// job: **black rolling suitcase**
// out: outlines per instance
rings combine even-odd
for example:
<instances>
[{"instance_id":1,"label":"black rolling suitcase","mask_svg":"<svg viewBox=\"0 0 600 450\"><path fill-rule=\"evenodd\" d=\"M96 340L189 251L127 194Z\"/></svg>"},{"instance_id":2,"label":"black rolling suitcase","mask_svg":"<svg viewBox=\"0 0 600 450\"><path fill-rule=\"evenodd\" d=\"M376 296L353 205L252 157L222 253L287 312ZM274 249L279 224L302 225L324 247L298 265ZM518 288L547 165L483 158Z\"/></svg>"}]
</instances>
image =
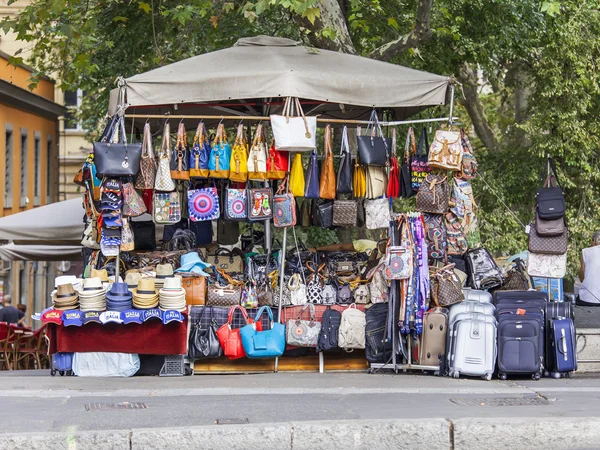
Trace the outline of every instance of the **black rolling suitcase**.
<instances>
[{"instance_id":1,"label":"black rolling suitcase","mask_svg":"<svg viewBox=\"0 0 600 450\"><path fill-rule=\"evenodd\" d=\"M545 320L542 313L532 312L521 314L507 312L498 314L498 350L497 365L500 379L506 380L508 375L530 375L534 380L539 380L544 370Z\"/></svg>"},{"instance_id":2,"label":"black rolling suitcase","mask_svg":"<svg viewBox=\"0 0 600 450\"><path fill-rule=\"evenodd\" d=\"M493 302L495 306L499 302L505 302L509 300L513 300L518 301L522 303L526 303L537 300L542 300L547 303L548 297L547 293L543 292L535 291L495 291L493 295Z\"/></svg>"}]
</instances>

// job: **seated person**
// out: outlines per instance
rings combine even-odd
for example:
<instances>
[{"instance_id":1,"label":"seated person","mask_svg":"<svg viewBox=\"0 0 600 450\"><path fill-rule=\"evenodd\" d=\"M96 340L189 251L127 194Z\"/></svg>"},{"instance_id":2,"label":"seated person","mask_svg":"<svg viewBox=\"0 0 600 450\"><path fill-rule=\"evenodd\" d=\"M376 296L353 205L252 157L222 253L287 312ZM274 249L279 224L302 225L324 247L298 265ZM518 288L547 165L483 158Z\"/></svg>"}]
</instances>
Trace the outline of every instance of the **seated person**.
<instances>
[{"instance_id":1,"label":"seated person","mask_svg":"<svg viewBox=\"0 0 600 450\"><path fill-rule=\"evenodd\" d=\"M579 292L578 304L600 306L600 231L594 233L592 239L591 246L583 249L581 255L581 260L579 274L580 287Z\"/></svg>"}]
</instances>

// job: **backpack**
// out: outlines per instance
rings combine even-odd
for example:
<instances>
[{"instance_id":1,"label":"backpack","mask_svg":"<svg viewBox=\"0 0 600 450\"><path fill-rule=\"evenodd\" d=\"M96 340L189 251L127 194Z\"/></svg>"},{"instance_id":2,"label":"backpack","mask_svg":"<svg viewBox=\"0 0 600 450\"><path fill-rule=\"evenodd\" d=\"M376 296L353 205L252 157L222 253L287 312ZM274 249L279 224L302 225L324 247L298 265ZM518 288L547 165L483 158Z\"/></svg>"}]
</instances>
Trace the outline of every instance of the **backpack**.
<instances>
[{"instance_id":1,"label":"backpack","mask_svg":"<svg viewBox=\"0 0 600 450\"><path fill-rule=\"evenodd\" d=\"M387 335L386 329L388 314L388 304L379 303L371 306L366 313L366 325L365 329L366 345L365 352L367 360L371 363L386 363L391 357L393 347L391 337Z\"/></svg>"},{"instance_id":2,"label":"backpack","mask_svg":"<svg viewBox=\"0 0 600 450\"><path fill-rule=\"evenodd\" d=\"M365 349L365 332L366 320L365 313L357 309L355 303L342 312L341 323L339 328L338 341L338 347L351 351L354 349Z\"/></svg>"},{"instance_id":3,"label":"backpack","mask_svg":"<svg viewBox=\"0 0 600 450\"><path fill-rule=\"evenodd\" d=\"M342 315L339 311L328 308L322 313L321 329L317 340L316 351L320 352L334 349L338 347L338 334Z\"/></svg>"},{"instance_id":4,"label":"backpack","mask_svg":"<svg viewBox=\"0 0 600 450\"><path fill-rule=\"evenodd\" d=\"M478 290L482 290L500 287L503 283L503 277L501 272L488 250L484 248L479 248L475 249L472 249L467 252L465 258L471 277L471 288Z\"/></svg>"},{"instance_id":5,"label":"backpack","mask_svg":"<svg viewBox=\"0 0 600 450\"><path fill-rule=\"evenodd\" d=\"M436 261L441 261L445 259L448 249L447 233L443 215L424 213L423 217L425 228L425 234L428 251L429 264L434 265Z\"/></svg>"}]
</instances>

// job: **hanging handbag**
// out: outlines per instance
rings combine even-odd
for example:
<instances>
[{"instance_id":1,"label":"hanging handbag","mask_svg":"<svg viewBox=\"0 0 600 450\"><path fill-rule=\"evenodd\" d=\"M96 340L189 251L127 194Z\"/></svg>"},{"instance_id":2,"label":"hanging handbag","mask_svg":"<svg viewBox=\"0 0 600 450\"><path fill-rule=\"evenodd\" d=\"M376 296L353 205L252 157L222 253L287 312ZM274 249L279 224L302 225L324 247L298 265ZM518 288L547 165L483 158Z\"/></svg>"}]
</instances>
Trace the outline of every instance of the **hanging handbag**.
<instances>
[{"instance_id":1,"label":"hanging handbag","mask_svg":"<svg viewBox=\"0 0 600 450\"><path fill-rule=\"evenodd\" d=\"M235 245L239 242L240 238L240 226L239 222L230 221L223 218L219 218L217 222L217 243L220 245Z\"/></svg>"},{"instance_id":2,"label":"hanging handbag","mask_svg":"<svg viewBox=\"0 0 600 450\"><path fill-rule=\"evenodd\" d=\"M227 140L225 129L223 124L218 124L217 131L212 147L208 165L210 178L229 178L230 172L231 150L230 146Z\"/></svg>"},{"instance_id":3,"label":"hanging handbag","mask_svg":"<svg viewBox=\"0 0 600 450\"><path fill-rule=\"evenodd\" d=\"M155 181L157 168L156 165L156 161L152 144L150 124L146 122L144 129L140 165L140 170L135 181L135 188L140 189L153 189Z\"/></svg>"},{"instance_id":4,"label":"hanging handbag","mask_svg":"<svg viewBox=\"0 0 600 450\"><path fill-rule=\"evenodd\" d=\"M225 209L224 214L226 219L231 220L242 220L247 219L247 193L246 189L234 189L228 188L226 190Z\"/></svg>"},{"instance_id":5,"label":"hanging handbag","mask_svg":"<svg viewBox=\"0 0 600 450\"><path fill-rule=\"evenodd\" d=\"M299 99L295 98L287 97L283 109L282 115L271 115L270 118L274 138L278 149L281 150L298 152L311 151L316 148L316 130L317 122L316 117L305 117ZM297 117L293 117L294 111L293 110L295 105Z\"/></svg>"},{"instance_id":6,"label":"hanging handbag","mask_svg":"<svg viewBox=\"0 0 600 450\"><path fill-rule=\"evenodd\" d=\"M274 321L272 311L269 306L263 306L258 311L255 317L255 323L243 327L240 332L243 348L248 358L269 358L278 357L282 355L285 349L285 326ZM256 322L261 321L262 313L267 311L271 327L269 330L259 331Z\"/></svg>"},{"instance_id":7,"label":"hanging handbag","mask_svg":"<svg viewBox=\"0 0 600 450\"><path fill-rule=\"evenodd\" d=\"M461 281L454 271L454 264L449 264L442 268L430 268L431 290L432 297L437 307L446 307L464 301L464 296Z\"/></svg>"},{"instance_id":8,"label":"hanging handbag","mask_svg":"<svg viewBox=\"0 0 600 450\"><path fill-rule=\"evenodd\" d=\"M337 283L336 302L341 305L348 305L353 303L353 295L351 287L349 283L343 281L338 278Z\"/></svg>"},{"instance_id":9,"label":"hanging handbag","mask_svg":"<svg viewBox=\"0 0 600 450\"><path fill-rule=\"evenodd\" d=\"M230 250L221 247L217 249L215 253L207 258L207 262L212 264L216 270L223 271L229 274L232 273L244 273L244 264L243 253L238 249Z\"/></svg>"},{"instance_id":10,"label":"hanging handbag","mask_svg":"<svg viewBox=\"0 0 600 450\"><path fill-rule=\"evenodd\" d=\"M136 250L155 250L156 246L156 237L155 232L156 228L154 222L149 220L147 221L136 221L132 220L130 224L134 234L134 245Z\"/></svg>"},{"instance_id":11,"label":"hanging handbag","mask_svg":"<svg viewBox=\"0 0 600 450\"><path fill-rule=\"evenodd\" d=\"M314 149L311 153L306 171L305 180L305 191L303 195L306 198L311 198L318 199L320 194L319 180L318 175L318 167L317 154Z\"/></svg>"},{"instance_id":12,"label":"hanging handbag","mask_svg":"<svg viewBox=\"0 0 600 450\"><path fill-rule=\"evenodd\" d=\"M536 211L540 219L546 220L559 219L564 217L566 210L566 205L563 191L558 179L554 162L551 158L548 158L549 173L542 188L538 189L536 195Z\"/></svg>"},{"instance_id":13,"label":"hanging handbag","mask_svg":"<svg viewBox=\"0 0 600 450\"><path fill-rule=\"evenodd\" d=\"M320 221L321 227L325 229L333 227L333 209L334 201L331 201L318 205L318 216Z\"/></svg>"},{"instance_id":14,"label":"hanging handbag","mask_svg":"<svg viewBox=\"0 0 600 450\"><path fill-rule=\"evenodd\" d=\"M449 255L455 255L459 256L465 254L469 247L464 229L458 217L455 216L451 211L444 215L444 220L446 227L446 236L448 251L447 249Z\"/></svg>"},{"instance_id":15,"label":"hanging handbag","mask_svg":"<svg viewBox=\"0 0 600 450\"><path fill-rule=\"evenodd\" d=\"M478 164L475 158L473 150L470 141L463 128L461 128L460 131L462 150L463 150L461 168L460 178L467 180L477 177L478 171Z\"/></svg>"},{"instance_id":16,"label":"hanging handbag","mask_svg":"<svg viewBox=\"0 0 600 450\"><path fill-rule=\"evenodd\" d=\"M412 190L417 193L422 183L430 172L431 168L428 164L428 153L429 145L426 127L423 127L419 137L418 144L410 162Z\"/></svg>"},{"instance_id":17,"label":"hanging handbag","mask_svg":"<svg viewBox=\"0 0 600 450\"><path fill-rule=\"evenodd\" d=\"M336 303L337 293L336 287L330 282L324 284L323 289L321 295L321 303L325 305L333 305Z\"/></svg>"},{"instance_id":18,"label":"hanging handbag","mask_svg":"<svg viewBox=\"0 0 600 450\"><path fill-rule=\"evenodd\" d=\"M341 194L348 193L352 193L353 189L353 170L352 159L349 146L348 137L348 130L346 126L344 126L342 132L339 166L336 181L336 192Z\"/></svg>"},{"instance_id":19,"label":"hanging handbag","mask_svg":"<svg viewBox=\"0 0 600 450\"><path fill-rule=\"evenodd\" d=\"M321 169L319 187L319 197L323 199L335 199L336 193L336 181L333 157L333 133L330 125L328 124L325 129L324 141L325 157Z\"/></svg>"},{"instance_id":20,"label":"hanging handbag","mask_svg":"<svg viewBox=\"0 0 600 450\"><path fill-rule=\"evenodd\" d=\"M565 230L562 235L554 236L541 236L537 233L535 220L529 224L528 231L528 250L532 253L554 255L561 255L567 252L568 246L568 232Z\"/></svg>"},{"instance_id":21,"label":"hanging handbag","mask_svg":"<svg viewBox=\"0 0 600 450\"><path fill-rule=\"evenodd\" d=\"M547 220L541 219L537 213L535 215L535 223L537 234L541 236L559 236L565 233L566 229L564 217L557 219L553 219Z\"/></svg>"},{"instance_id":22,"label":"hanging handbag","mask_svg":"<svg viewBox=\"0 0 600 450\"><path fill-rule=\"evenodd\" d=\"M181 204L179 194L178 192L155 192L153 196L153 219L156 224L171 224L179 222L181 219Z\"/></svg>"},{"instance_id":23,"label":"hanging handbag","mask_svg":"<svg viewBox=\"0 0 600 450\"><path fill-rule=\"evenodd\" d=\"M398 220L398 227L400 239L400 245L391 246L389 244L386 249L385 262L385 278L388 280L401 280L410 278L413 270L413 247L412 234L409 229L408 221L406 215L401 215Z\"/></svg>"},{"instance_id":24,"label":"hanging handbag","mask_svg":"<svg viewBox=\"0 0 600 450\"><path fill-rule=\"evenodd\" d=\"M190 154L189 169L190 177L208 178L209 174L209 170L208 165L211 151L211 147L207 135L205 124L201 121L198 125Z\"/></svg>"},{"instance_id":25,"label":"hanging handbag","mask_svg":"<svg viewBox=\"0 0 600 450\"><path fill-rule=\"evenodd\" d=\"M212 220L218 219L220 215L220 209L218 192L216 187L207 187L209 188L191 189L187 191L188 199L188 205L189 219L194 222Z\"/></svg>"},{"instance_id":26,"label":"hanging handbag","mask_svg":"<svg viewBox=\"0 0 600 450\"><path fill-rule=\"evenodd\" d=\"M441 261L445 260L448 253L448 244L447 233L443 215L424 213L423 216L425 236L428 252L428 257L429 265L434 265L436 261Z\"/></svg>"},{"instance_id":27,"label":"hanging handbag","mask_svg":"<svg viewBox=\"0 0 600 450\"><path fill-rule=\"evenodd\" d=\"M276 194L273 198L273 220L274 226L279 228L288 227L296 225L297 218L296 213L296 204L294 196L289 193L285 193L287 185L287 178L280 185Z\"/></svg>"},{"instance_id":28,"label":"hanging handbag","mask_svg":"<svg viewBox=\"0 0 600 450\"><path fill-rule=\"evenodd\" d=\"M307 299L306 292L306 287L301 278L300 274L296 273L289 278L288 284L288 289L289 289L291 305L304 305Z\"/></svg>"},{"instance_id":29,"label":"hanging handbag","mask_svg":"<svg viewBox=\"0 0 600 450\"><path fill-rule=\"evenodd\" d=\"M354 163L353 182L353 194L354 198L362 198L366 197L367 193L367 180L366 167L359 164L358 156Z\"/></svg>"},{"instance_id":30,"label":"hanging handbag","mask_svg":"<svg viewBox=\"0 0 600 450\"><path fill-rule=\"evenodd\" d=\"M315 320L315 309L313 304L309 303L302 308L296 320L292 319L287 321L287 345L299 347L316 347L319 334L321 330L321 323ZM303 320L302 315L306 309L309 309L310 316L310 320Z\"/></svg>"},{"instance_id":31,"label":"hanging handbag","mask_svg":"<svg viewBox=\"0 0 600 450\"><path fill-rule=\"evenodd\" d=\"M462 157L463 151L462 147L461 136L459 132L453 131L437 130L435 134L434 140L430 146L428 164L432 168L436 168L460 172L462 168Z\"/></svg>"},{"instance_id":32,"label":"hanging handbag","mask_svg":"<svg viewBox=\"0 0 600 450\"><path fill-rule=\"evenodd\" d=\"M296 153L292 165L290 175L290 190L292 194L296 197L304 197L305 187L304 171L302 163L302 157L300 153Z\"/></svg>"},{"instance_id":33,"label":"hanging handbag","mask_svg":"<svg viewBox=\"0 0 600 450\"><path fill-rule=\"evenodd\" d=\"M308 269L312 272L309 276L306 287L307 302L315 304L322 304L322 295L323 285L321 276L320 272L326 265L321 265L316 271L311 263L307 263Z\"/></svg>"},{"instance_id":34,"label":"hanging handbag","mask_svg":"<svg viewBox=\"0 0 600 450\"><path fill-rule=\"evenodd\" d=\"M312 218L312 200L308 199L309 200L303 200L300 209L300 226L304 227L308 227L313 225Z\"/></svg>"},{"instance_id":35,"label":"hanging handbag","mask_svg":"<svg viewBox=\"0 0 600 450\"><path fill-rule=\"evenodd\" d=\"M391 139L385 138L380 127L376 111L372 110L371 117L366 132L366 136L357 136L358 155L362 164L384 167L389 166L389 159L391 151Z\"/></svg>"},{"instance_id":36,"label":"hanging handbag","mask_svg":"<svg viewBox=\"0 0 600 450\"><path fill-rule=\"evenodd\" d=\"M274 140L272 140L267 161L267 179L272 180L282 179L285 178L289 169L289 153L281 151L276 149L275 145Z\"/></svg>"},{"instance_id":37,"label":"hanging handbag","mask_svg":"<svg viewBox=\"0 0 600 450\"><path fill-rule=\"evenodd\" d=\"M248 158L248 180L263 181L267 178L266 170L267 171L266 163L267 159L267 151L264 133L262 124L258 124Z\"/></svg>"},{"instance_id":38,"label":"hanging handbag","mask_svg":"<svg viewBox=\"0 0 600 450\"><path fill-rule=\"evenodd\" d=\"M217 322L213 316L213 307L204 307L198 320L191 329L188 341L188 354L191 359L219 358L224 354L217 335ZM202 327L202 320L207 309L211 309L207 328Z\"/></svg>"},{"instance_id":39,"label":"hanging handbag","mask_svg":"<svg viewBox=\"0 0 600 450\"><path fill-rule=\"evenodd\" d=\"M142 198L136 190L131 182L127 182L123 184L123 203L122 210L123 216L135 217L139 216L143 214L147 211L146 207Z\"/></svg>"},{"instance_id":40,"label":"hanging handbag","mask_svg":"<svg viewBox=\"0 0 600 450\"><path fill-rule=\"evenodd\" d=\"M273 294L273 306L279 306L281 301L281 306L292 306L291 300L290 293L288 286L288 284L290 277L286 275L284 276L283 285L282 283L283 288L281 290L279 284L280 280L278 276L277 276ZM277 272L274 274L277 275Z\"/></svg>"},{"instance_id":41,"label":"hanging handbag","mask_svg":"<svg viewBox=\"0 0 600 450\"><path fill-rule=\"evenodd\" d=\"M218 283L215 283L208 286L207 291L206 306L215 306L226 307L240 305L242 289L241 286L237 286L231 284L223 286Z\"/></svg>"},{"instance_id":42,"label":"hanging handbag","mask_svg":"<svg viewBox=\"0 0 600 450\"><path fill-rule=\"evenodd\" d=\"M257 286L256 291L258 306L273 306L273 290L269 278L263 281Z\"/></svg>"},{"instance_id":43,"label":"hanging handbag","mask_svg":"<svg viewBox=\"0 0 600 450\"><path fill-rule=\"evenodd\" d=\"M121 236L120 251L124 252L133 251L135 248L135 242L133 232L126 217L123 217L122 220L123 225L121 231Z\"/></svg>"},{"instance_id":44,"label":"hanging handbag","mask_svg":"<svg viewBox=\"0 0 600 450\"><path fill-rule=\"evenodd\" d=\"M207 278L203 276L199 276L194 274L190 274L186 276L186 274L181 274L184 275L181 282L182 287L186 292L186 305L204 305L206 298L206 282Z\"/></svg>"},{"instance_id":45,"label":"hanging handbag","mask_svg":"<svg viewBox=\"0 0 600 450\"><path fill-rule=\"evenodd\" d=\"M381 199L371 200L366 200L364 208L366 221L365 219L366 228L371 230L384 228L389 229L391 219L390 210L390 200L386 198Z\"/></svg>"},{"instance_id":46,"label":"hanging handbag","mask_svg":"<svg viewBox=\"0 0 600 450\"><path fill-rule=\"evenodd\" d=\"M385 195L387 181L386 170L384 167L374 166L366 166L366 193L365 197L369 199L373 199L378 198Z\"/></svg>"},{"instance_id":47,"label":"hanging handbag","mask_svg":"<svg viewBox=\"0 0 600 450\"><path fill-rule=\"evenodd\" d=\"M566 275L567 258L567 254L559 255L549 255L533 253L529 253L527 265L527 273L533 277L558 278L562 278Z\"/></svg>"},{"instance_id":48,"label":"hanging handbag","mask_svg":"<svg viewBox=\"0 0 600 450\"><path fill-rule=\"evenodd\" d=\"M116 114L113 118L110 125L100 141L93 144L94 160L96 171L98 177L113 177L136 176L140 169L140 165L142 146L141 144L128 144L126 138L124 119L122 115ZM113 142L117 133L119 137L118 142Z\"/></svg>"},{"instance_id":49,"label":"hanging handbag","mask_svg":"<svg viewBox=\"0 0 600 450\"><path fill-rule=\"evenodd\" d=\"M158 165L156 173L155 185L154 186L155 190L169 192L175 190L176 186L171 177L170 166L170 159L171 155L170 146L170 125L167 120L163 128L163 132L161 150L159 157Z\"/></svg>"},{"instance_id":50,"label":"hanging handbag","mask_svg":"<svg viewBox=\"0 0 600 450\"><path fill-rule=\"evenodd\" d=\"M229 309L227 322L220 327L216 332L220 345L223 350L223 354L231 360L238 359L246 356L242 342L240 332L241 328L232 329L233 318L235 311L240 311L246 324L254 323L248 316L245 309L238 305L237 305Z\"/></svg>"},{"instance_id":51,"label":"hanging handbag","mask_svg":"<svg viewBox=\"0 0 600 450\"><path fill-rule=\"evenodd\" d=\"M401 179L401 175L397 157L396 132L396 128L392 128L392 145L388 178L388 182L386 192L386 196L389 198L396 198L400 197L401 193L401 188L400 183Z\"/></svg>"},{"instance_id":52,"label":"hanging handbag","mask_svg":"<svg viewBox=\"0 0 600 450\"><path fill-rule=\"evenodd\" d=\"M187 147L187 136L185 130L184 124L181 122L178 127L177 138L176 144L171 159L170 170L172 179L177 180L189 180L190 176L188 167L189 159Z\"/></svg>"},{"instance_id":53,"label":"hanging handbag","mask_svg":"<svg viewBox=\"0 0 600 450\"><path fill-rule=\"evenodd\" d=\"M236 137L231 154L229 179L234 182L246 182L248 178L248 145L244 131L244 127L241 123L238 128Z\"/></svg>"},{"instance_id":54,"label":"hanging handbag","mask_svg":"<svg viewBox=\"0 0 600 450\"><path fill-rule=\"evenodd\" d=\"M273 213L272 208L272 192L270 188L249 188L247 195L247 202L248 219L251 221L259 221L271 219Z\"/></svg>"},{"instance_id":55,"label":"hanging handbag","mask_svg":"<svg viewBox=\"0 0 600 450\"><path fill-rule=\"evenodd\" d=\"M389 287L388 282L385 277L385 259L381 258L379 263L372 269L368 272L366 278L370 281L369 286L370 301L374 304L388 302L389 296Z\"/></svg>"},{"instance_id":56,"label":"hanging handbag","mask_svg":"<svg viewBox=\"0 0 600 450\"><path fill-rule=\"evenodd\" d=\"M357 211L357 202L354 200L333 200L333 213L332 220L333 226L350 227L356 227Z\"/></svg>"},{"instance_id":57,"label":"hanging handbag","mask_svg":"<svg viewBox=\"0 0 600 450\"><path fill-rule=\"evenodd\" d=\"M355 289L353 294L354 300L356 304L366 304L370 303L370 293L369 286L366 284L361 284Z\"/></svg>"},{"instance_id":58,"label":"hanging handbag","mask_svg":"<svg viewBox=\"0 0 600 450\"><path fill-rule=\"evenodd\" d=\"M428 174L420 187L416 197L416 207L417 211L438 214L445 214L449 208L449 197L447 177L443 177L440 175Z\"/></svg>"},{"instance_id":59,"label":"hanging handbag","mask_svg":"<svg viewBox=\"0 0 600 450\"><path fill-rule=\"evenodd\" d=\"M413 189L412 176L412 161L416 154L416 150L414 134L414 130L411 126L408 131L406 139L402 165L400 169L400 196L403 198L410 198L416 194L416 190Z\"/></svg>"}]
</instances>

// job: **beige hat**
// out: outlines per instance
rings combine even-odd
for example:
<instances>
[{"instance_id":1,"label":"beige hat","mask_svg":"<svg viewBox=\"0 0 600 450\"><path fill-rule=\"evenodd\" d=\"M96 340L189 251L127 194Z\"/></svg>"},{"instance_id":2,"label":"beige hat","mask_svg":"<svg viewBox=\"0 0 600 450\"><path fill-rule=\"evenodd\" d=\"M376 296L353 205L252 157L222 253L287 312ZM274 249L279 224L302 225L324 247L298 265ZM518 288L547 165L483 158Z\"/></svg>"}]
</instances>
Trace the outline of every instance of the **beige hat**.
<instances>
[{"instance_id":1,"label":"beige hat","mask_svg":"<svg viewBox=\"0 0 600 450\"><path fill-rule=\"evenodd\" d=\"M107 282L109 281L108 274L106 269L96 270L98 269L92 269L91 273L91 277L94 278L100 278L102 282Z\"/></svg>"},{"instance_id":2,"label":"beige hat","mask_svg":"<svg viewBox=\"0 0 600 450\"><path fill-rule=\"evenodd\" d=\"M89 297L95 297L105 295L106 291L106 288L103 284L101 278L97 277L93 277L84 279L82 288L79 292L80 298Z\"/></svg>"},{"instance_id":3,"label":"beige hat","mask_svg":"<svg viewBox=\"0 0 600 450\"><path fill-rule=\"evenodd\" d=\"M137 298L140 299L148 299L153 298L158 296L158 292L157 292L154 279L146 278L141 278L138 283L137 288L133 289L132 292L134 300Z\"/></svg>"},{"instance_id":4,"label":"beige hat","mask_svg":"<svg viewBox=\"0 0 600 450\"><path fill-rule=\"evenodd\" d=\"M55 304L64 305L77 303L78 299L78 293L74 289L72 283L64 284L58 286L56 291L52 297Z\"/></svg>"},{"instance_id":5,"label":"beige hat","mask_svg":"<svg viewBox=\"0 0 600 450\"><path fill-rule=\"evenodd\" d=\"M171 277L173 277L174 272L173 267L172 265L167 263L168 264L160 264L156 266L156 279L165 279Z\"/></svg>"},{"instance_id":6,"label":"beige hat","mask_svg":"<svg viewBox=\"0 0 600 450\"><path fill-rule=\"evenodd\" d=\"M142 275L138 272L127 272L126 275L125 282L127 283L129 290L133 290L137 286L139 282L142 278Z\"/></svg>"}]
</instances>

